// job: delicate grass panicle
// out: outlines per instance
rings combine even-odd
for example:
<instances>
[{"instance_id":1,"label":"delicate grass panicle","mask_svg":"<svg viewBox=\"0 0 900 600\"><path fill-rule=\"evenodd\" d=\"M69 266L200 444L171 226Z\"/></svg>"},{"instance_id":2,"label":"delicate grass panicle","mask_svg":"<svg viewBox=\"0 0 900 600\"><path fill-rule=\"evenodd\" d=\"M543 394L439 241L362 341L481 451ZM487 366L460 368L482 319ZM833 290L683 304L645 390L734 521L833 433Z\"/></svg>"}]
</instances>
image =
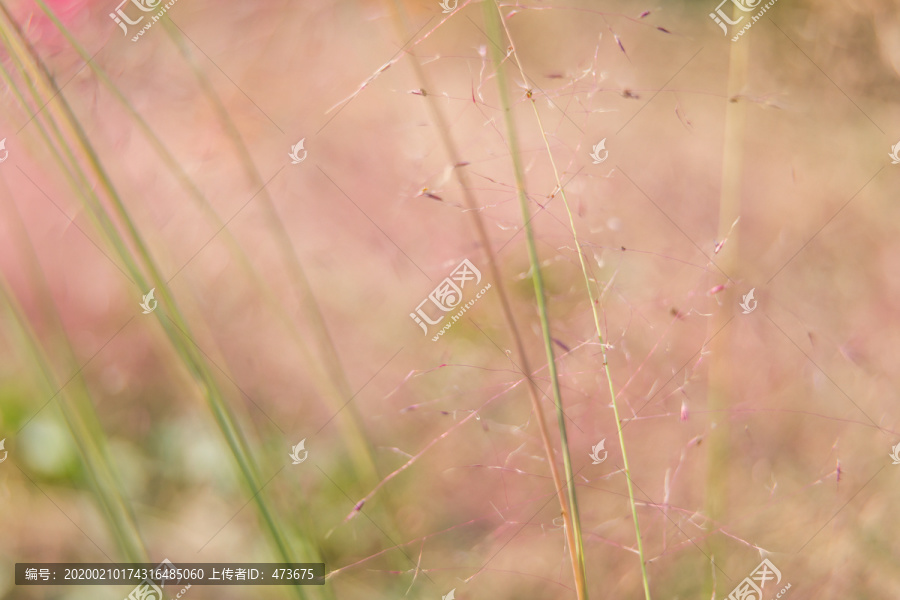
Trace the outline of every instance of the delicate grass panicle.
<instances>
[{"instance_id":1,"label":"delicate grass panicle","mask_svg":"<svg viewBox=\"0 0 900 600\"><path fill-rule=\"evenodd\" d=\"M623 463L636 539L644 592L646 600L650 600L650 589L637 510L625 443L615 390L607 355L607 347L601 327L598 309L599 299L595 294L576 227L574 218L560 174L534 97L532 92L530 99L536 122L544 144L558 190L566 210L590 305L597 338L603 360L603 369L607 380L611 404L617 426L617 431ZM509 43L510 53L519 69L519 73L523 81L529 81L516 51L516 46L501 12L499 18L489 19L490 26L495 26L496 22L502 24ZM546 308L542 306L542 322L544 326L546 350L552 366L553 363L553 350L549 335L549 328L546 324ZM577 506L575 499L575 490L566 448L567 475L570 482L570 500L573 506ZM565 444L564 425L560 408L560 427ZM520 190L523 200L523 210L528 210L524 202L524 190ZM551 367L554 381L556 381L555 368ZM554 392L558 394L558 382L554 387ZM578 541L580 546L581 535L579 527ZM562 405L557 398L557 408ZM508 106L505 111L511 116ZM530 219L526 219L527 226Z\"/></svg>"}]
</instances>

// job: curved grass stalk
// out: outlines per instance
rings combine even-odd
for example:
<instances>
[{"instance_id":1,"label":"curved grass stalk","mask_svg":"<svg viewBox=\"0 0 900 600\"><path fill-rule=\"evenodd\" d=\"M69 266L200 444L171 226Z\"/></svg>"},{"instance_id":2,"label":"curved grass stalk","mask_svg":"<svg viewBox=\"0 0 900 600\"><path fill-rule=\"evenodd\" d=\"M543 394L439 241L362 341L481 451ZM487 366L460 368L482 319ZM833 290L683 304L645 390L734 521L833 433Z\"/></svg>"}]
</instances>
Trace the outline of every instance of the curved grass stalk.
<instances>
[{"instance_id":1,"label":"curved grass stalk","mask_svg":"<svg viewBox=\"0 0 900 600\"><path fill-rule=\"evenodd\" d=\"M23 250L26 266L38 288L36 303L43 318L53 329L54 348L61 350L68 368L77 374L61 386L45 347L41 343L4 277L0 279L0 305L8 307L17 326L17 337L23 342L16 347L26 347L31 364L37 367L42 376L41 385L42 391L51 398L61 394L58 405L70 432L100 507L111 527L112 533L124 557L130 562L150 562L146 548L140 533L135 515L109 452L107 442L70 343L56 309L52 304L48 287L37 262L37 258L28 238L21 233L26 231L14 204L10 199L7 213L17 221L12 230L14 235L20 238L17 247Z\"/></svg>"},{"instance_id":2,"label":"curved grass stalk","mask_svg":"<svg viewBox=\"0 0 900 600\"><path fill-rule=\"evenodd\" d=\"M332 337L327 327L322 311L287 231L276 211L261 175L255 166L249 151L227 110L206 76L187 53L184 36L178 28L171 25L168 19L163 19L164 27L190 67L204 94L212 106L227 136L245 168L245 174L252 183L260 188L258 196L270 231L274 232L275 242L279 247L295 289L301 294L302 304L307 308L324 367L328 373L329 379L336 389L336 406L339 410L338 424L342 431L342 438L349 448L359 477L377 481L377 472L368 439L363 433L358 412L354 404L343 405L353 394Z\"/></svg>"},{"instance_id":3,"label":"curved grass stalk","mask_svg":"<svg viewBox=\"0 0 900 600\"><path fill-rule=\"evenodd\" d=\"M105 437L97 421L93 406L83 381L69 382L64 387L75 387L75 390L59 392L60 382L39 343L36 334L28 327L26 318L13 297L5 280L0 283L0 300L10 307L18 327L18 336L27 350L32 366L36 366L42 377L41 389L48 395L60 394L58 405L75 445L81 462L101 511L110 525L111 532L122 554L128 562L142 563L151 562L137 524L134 512L128 499L109 451Z\"/></svg>"},{"instance_id":4,"label":"curved grass stalk","mask_svg":"<svg viewBox=\"0 0 900 600\"><path fill-rule=\"evenodd\" d=\"M280 250L295 289L301 296L301 303L308 311L321 361L311 358L305 344L297 340L302 345L309 364L321 364L327 373L326 378L331 392L328 396L337 415L335 421L340 430L340 437L347 447L359 481L364 485L376 485L379 480L370 443L362 428L360 416L355 404L346 402L354 395L342 363L318 302L285 226L279 217L260 173L256 168L249 150L228 111L206 75L198 66L189 53L186 44L187 40L180 30L167 19L163 19L163 27L189 66L203 93L211 105L245 170L245 175L259 190L258 197L270 232L274 232L275 241ZM390 511L388 509L386 522L382 524L391 539L400 536ZM390 507L390 499L385 499L386 504Z\"/></svg>"},{"instance_id":5,"label":"curved grass stalk","mask_svg":"<svg viewBox=\"0 0 900 600\"><path fill-rule=\"evenodd\" d=\"M513 340L520 363L520 370L529 383L528 388L532 406L557 494L573 571L578 600L587 600L587 594L580 526L577 519L577 504L568 502L566 488L570 489L569 498L574 501L573 484L565 431L564 418L559 400L559 390L552 350L548 342L549 333L542 281L527 216L525 220L529 241L529 251L541 319L557 411L568 483L564 482L559 472L549 431L538 394L542 392L533 377L533 372L508 297L492 245L473 194L471 185L444 114L431 95L425 95L425 101L450 161L454 166L453 171L462 191L466 207L487 260L491 275L495 282L505 322ZM398 29L406 36L410 30L403 3L398 0L393 0L394 14ZM429 90L433 89L424 70L415 55L409 53L408 57L422 89ZM524 198L524 185L519 186L520 198ZM518 162L517 149L513 148L514 160ZM501 83L501 95L505 95L505 86ZM526 200L523 215L527 215L528 209ZM517 179L520 171L520 166L517 162Z\"/></svg>"},{"instance_id":6,"label":"curved grass stalk","mask_svg":"<svg viewBox=\"0 0 900 600\"><path fill-rule=\"evenodd\" d=\"M43 375L44 387L48 393L59 394L71 401L59 400L60 410L72 435L80 457L101 508L111 524L112 532L125 557L132 562L149 562L149 556L139 531L136 519L107 448L105 435L90 399L90 393L80 373L64 385L71 391L63 392L51 366L51 359L42 347L16 299L4 280L0 279L0 295L10 309L18 325L18 335L28 349L30 356ZM11 230L19 239L17 246L25 252L24 262L39 288L35 301L45 321L57 331L55 347L60 349L71 370L79 370L74 350L65 334L58 312L49 300L51 296L29 239L21 233L26 231L14 202L9 202L7 211L18 224ZM16 37L7 34L7 26L0 28L0 40L12 51L9 56L25 82L33 99L37 102L42 98L28 76L20 56L24 49ZM77 177L53 143L42 121L37 121L38 130L70 184L77 188L79 184L87 185L85 178L76 183ZM0 74L21 105L27 109L28 104L6 67L0 63ZM100 228L100 222L89 212L96 227ZM53 122L54 134L61 135ZM8 14L3 10L4 24Z\"/></svg>"},{"instance_id":7,"label":"curved grass stalk","mask_svg":"<svg viewBox=\"0 0 900 600\"><path fill-rule=\"evenodd\" d=\"M320 363L308 347L293 321L269 286L253 268L242 249L201 192L147 123L128 101L102 68L93 61L92 57L42 0L35 1L105 87L128 113L158 155L186 191L193 202L215 226L244 271L253 280L255 288L263 297L302 353L306 364L318 365L328 372L324 375L317 373L319 387L329 391L323 396L331 401L331 406L339 415L335 422L341 429L341 437L347 445L359 480L375 483L378 479L371 448L362 432L359 415L353 405L341 410L352 393L349 383L311 287L296 257L285 232L277 237L283 253L288 257L298 287L304 299L303 303L310 313L318 344L324 360ZM258 188L263 189L262 179L253 167L248 152L230 118L206 79L189 58L184 56L198 77L204 92L212 103L229 137L242 157L250 178ZM270 202L266 201L264 207L270 222L276 228L283 228L275 214ZM163 18L164 27L177 43L181 33L171 29L167 18ZM179 44L179 49L184 55L184 48Z\"/></svg>"},{"instance_id":8,"label":"curved grass stalk","mask_svg":"<svg viewBox=\"0 0 900 600\"><path fill-rule=\"evenodd\" d=\"M607 348L605 344L597 307L600 299L595 297L590 278L571 209L568 202L566 192L561 180L537 106L535 98L530 97L532 107L552 169L559 192L565 206L579 259L584 281L589 298L598 341L602 352L604 370L608 384L617 430L629 497L629 502L636 536L636 540L641 569L643 586L646 600L651 598L648 578L640 528L624 438L616 399L616 395L607 357ZM512 53L524 83L528 81L517 53L515 44L501 12L498 18L503 27Z\"/></svg>"},{"instance_id":9,"label":"curved grass stalk","mask_svg":"<svg viewBox=\"0 0 900 600\"><path fill-rule=\"evenodd\" d=\"M4 5L0 4L5 18L2 29L9 48L21 63L28 66L28 78L42 89L44 97L57 99L52 103L47 103L47 113L40 116L53 124L54 130L59 132L53 115L58 116L69 137L81 152L112 205L113 211L127 237L122 237L93 188L76 186L75 190L100 223L100 227L127 267L140 289L148 289L148 281L153 281L160 294L160 302L170 310L169 323L160 310L157 315L163 328L186 367L198 383L219 426L222 431L262 519L268 534L283 562L294 562L292 551L282 532L285 528L279 524L260 492L262 485L258 470L242 433L203 357L190 342L190 331L148 250L76 117L37 54L28 46ZM59 133L57 142L71 155L66 137ZM300 586L292 586L300 599L306 599L306 591ZM315 557L314 550L304 542L306 556ZM134 256L148 273L147 278L132 257ZM134 249L133 256L127 249L126 238ZM73 168L80 171L80 164L73 159ZM6 31L16 33L7 36Z\"/></svg>"}]
</instances>

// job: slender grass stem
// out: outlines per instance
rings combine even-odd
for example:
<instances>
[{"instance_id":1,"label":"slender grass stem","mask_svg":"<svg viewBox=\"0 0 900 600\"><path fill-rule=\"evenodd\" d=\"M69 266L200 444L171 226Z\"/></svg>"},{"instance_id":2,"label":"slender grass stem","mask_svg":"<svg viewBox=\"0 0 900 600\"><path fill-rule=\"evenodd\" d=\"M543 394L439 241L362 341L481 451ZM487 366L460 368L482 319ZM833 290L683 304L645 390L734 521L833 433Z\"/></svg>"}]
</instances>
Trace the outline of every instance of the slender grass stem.
<instances>
[{"instance_id":1,"label":"slender grass stem","mask_svg":"<svg viewBox=\"0 0 900 600\"><path fill-rule=\"evenodd\" d=\"M269 231L278 247L295 290L300 296L301 304L307 312L317 351L315 357L311 357L305 343L297 340L307 358L307 363L319 365L324 371L328 389L325 396L337 416L334 420L354 468L357 480L363 485L376 485L379 479L371 445L364 431L361 418L355 404L347 403L353 394L347 375L315 294L287 230L278 215L271 197L236 124L209 79L193 58L188 48L189 39L166 17L162 22L165 30L190 68L204 96L210 104L244 169L246 177L259 192L255 201L260 204ZM391 511L387 510L387 517L382 525L393 538L399 536Z\"/></svg>"},{"instance_id":2,"label":"slender grass stem","mask_svg":"<svg viewBox=\"0 0 900 600\"><path fill-rule=\"evenodd\" d=\"M558 468L552 442L539 396L543 392L533 377L533 373L520 331L519 331L492 245L472 191L473 187L465 170L446 117L431 95L425 95L425 101L450 162L454 167L453 172L461 189L467 210L486 258L491 275L495 283L504 319L515 346L521 372L529 383L528 388L533 411L547 458L548 465L556 489L575 581L578 600L587 600L587 588L584 573L581 545L576 542L576 529L580 537L580 525L576 524L567 501L567 485L563 480ZM394 14L398 29L404 36L409 35L410 29L403 4L398 0L393 0ZM422 89L433 90L426 73L415 55L410 53L408 58ZM571 470L565 439L564 421L561 433L563 437L564 461ZM542 285L537 300L545 311ZM554 394L558 394L558 383L554 375ZM550 358L550 367L555 376L555 362ZM539 273L538 265L532 260L532 269ZM556 398L557 409L561 412L561 406ZM575 484L570 476L568 484ZM542 327L547 323L545 318L542 321Z\"/></svg>"},{"instance_id":3,"label":"slender grass stem","mask_svg":"<svg viewBox=\"0 0 900 600\"><path fill-rule=\"evenodd\" d=\"M353 406L340 410L352 393L346 374L324 321L323 316L305 274L295 266L295 281L303 297L303 306L307 308L320 352L314 353L310 350L301 333L269 285L252 266L243 250L222 222L202 193L144 119L86 50L42 0L35 1L106 88L126 111L169 170L186 191L193 202L212 223L220 238L226 243L244 271L253 281L254 287L263 297L303 355L305 364L320 365L321 372L314 372L318 386L326 392L322 396L330 401L331 407L340 414L336 421L341 430L341 437L347 445L359 480L375 483L378 479L371 448L362 432L359 415ZM227 112L206 79L189 57L185 55L203 90L214 107L230 139L238 150L246 170L257 189L263 189L261 177L249 161L249 154ZM179 49L185 54L181 33L175 28L169 28L168 32L178 43ZM278 227L282 227L269 203L265 203L268 219ZM293 253L288 240L286 250L285 243L286 236L279 236L282 251ZM168 26L167 16L162 22Z\"/></svg>"},{"instance_id":4,"label":"slender grass stem","mask_svg":"<svg viewBox=\"0 0 900 600\"><path fill-rule=\"evenodd\" d=\"M728 239L728 243L717 256L719 268L729 276L739 279L738 232L733 226L740 213L746 102L739 96L747 81L749 62L749 48L752 32L746 31L739 43L730 44L727 91L728 101L726 105L722 179L719 207L718 240ZM728 494L727 471L730 454L728 415L731 378L728 337L716 334L729 322L731 311L719 309L709 323L708 338L713 338L709 345L708 410L711 417L707 454L705 509L711 522L720 522ZM723 544L719 536L710 536L708 552L713 560L722 563ZM735 292L730 285L718 295L724 306L733 306L736 299ZM710 569L704 592L711 597L715 590L715 569ZM736 5L733 12L736 20L741 14Z\"/></svg>"},{"instance_id":5,"label":"slender grass stem","mask_svg":"<svg viewBox=\"0 0 900 600\"><path fill-rule=\"evenodd\" d=\"M604 370L608 384L611 402L617 427L617 432L621 451L637 545L641 568L643 586L646 600L651 598L645 558L630 470L613 381L607 357L607 352L598 312L599 298L595 296L571 209L559 173L536 103L536 99L532 95L531 104L553 172L557 188L565 206L568 217L592 311L597 337L602 353ZM498 16L509 41L510 53L514 58L523 81L528 81L524 68L516 50L516 46L502 13Z\"/></svg>"},{"instance_id":6,"label":"slender grass stem","mask_svg":"<svg viewBox=\"0 0 900 600\"><path fill-rule=\"evenodd\" d=\"M272 542L284 562L293 562L293 551L282 533L287 529L276 520L261 492L262 482L242 432L202 355L193 345L189 329L163 279L145 243L130 218L126 209L76 117L37 54L26 42L5 7L0 4L5 18L2 27L4 40L22 63L28 66L28 79L37 83L46 98L55 98L54 102L46 104L46 111L42 118L55 123L55 117L67 129L67 135L58 134L58 143L72 156L68 143L74 143L112 205L112 214L124 230L126 237L122 237L93 188L76 187L76 191L85 202L86 207L98 217L103 232L122 260L141 289L148 289L148 279L144 275L145 268L160 294L159 301L167 307L166 316L159 312L160 323L187 370L193 374L228 444ZM301 600L306 598L306 591L300 586L291 586ZM315 557L314 550L304 541L304 556ZM73 164L80 168L80 162L73 159ZM139 259L140 266L132 257Z\"/></svg>"},{"instance_id":7,"label":"slender grass stem","mask_svg":"<svg viewBox=\"0 0 900 600\"><path fill-rule=\"evenodd\" d=\"M574 475L571 462L560 388L546 303L546 294L532 227L530 209L516 127L508 92L508 84L503 65L506 55L501 51L502 33L502 18L495 0L484 2L484 12L487 30L490 37L493 62L506 127L507 139L514 171L517 192L524 225L526 242L530 262L535 295L537 303L553 396L557 417L571 520L572 534L569 545L573 560L573 571L578 599L587 599L587 589L581 524L579 516Z\"/></svg>"},{"instance_id":8,"label":"slender grass stem","mask_svg":"<svg viewBox=\"0 0 900 600\"><path fill-rule=\"evenodd\" d=\"M130 562L148 562L148 555L137 525L137 521L109 452L105 434L100 426L88 389L80 374L73 350L65 333L57 311L49 300L50 294L31 245L21 232L25 230L14 204L10 200L6 211L19 227L13 228L14 235L20 238L17 247L22 251L24 261L39 291L37 298L38 309L43 319L51 327L53 343L41 344L6 280L0 277L0 305L7 307L12 314L14 322L18 325L16 335L30 358L30 362L41 374L41 393L46 397L60 396L58 405L71 434L81 461L101 510L105 516L123 556ZM67 372L76 371L76 376L61 386L47 349L49 347L63 353Z\"/></svg>"}]
</instances>

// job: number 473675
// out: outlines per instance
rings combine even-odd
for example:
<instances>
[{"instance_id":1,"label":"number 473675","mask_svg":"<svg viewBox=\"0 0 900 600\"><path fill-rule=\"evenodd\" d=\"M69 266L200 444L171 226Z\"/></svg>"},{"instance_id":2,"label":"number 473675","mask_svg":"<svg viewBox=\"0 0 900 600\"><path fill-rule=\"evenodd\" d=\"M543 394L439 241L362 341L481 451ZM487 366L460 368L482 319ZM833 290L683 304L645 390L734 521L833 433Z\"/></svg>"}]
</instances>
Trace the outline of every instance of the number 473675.
<instances>
[{"instance_id":1,"label":"number 473675","mask_svg":"<svg viewBox=\"0 0 900 600\"><path fill-rule=\"evenodd\" d=\"M298 580L309 579L313 579L314 577L313 569L302 568L294 569L278 568L273 571L271 577L274 579Z\"/></svg>"}]
</instances>

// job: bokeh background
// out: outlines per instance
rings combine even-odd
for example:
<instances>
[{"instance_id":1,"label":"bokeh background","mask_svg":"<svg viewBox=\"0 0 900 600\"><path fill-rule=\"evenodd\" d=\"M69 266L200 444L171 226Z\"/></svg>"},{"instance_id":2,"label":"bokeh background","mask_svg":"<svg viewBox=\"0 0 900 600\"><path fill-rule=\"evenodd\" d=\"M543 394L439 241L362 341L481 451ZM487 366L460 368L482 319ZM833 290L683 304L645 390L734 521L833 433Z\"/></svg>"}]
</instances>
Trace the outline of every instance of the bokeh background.
<instances>
[{"instance_id":1,"label":"bokeh background","mask_svg":"<svg viewBox=\"0 0 900 600\"><path fill-rule=\"evenodd\" d=\"M900 594L900 469L888 455L900 439L896 348L900 347L900 212L895 201L900 169L888 155L900 139L900 3L884 0L851 3L780 0L735 43L708 17L716 0L655 3L573 0L500 4L517 53L503 62L519 144L511 150L481 3L461 0L450 14L431 2L223 2L180 0L134 43L109 17L114 2L72 0L38 1L2 0L0 130L9 157L0 165L0 433L9 456L0 465L0 597L12 599L117 599L129 594L128 586L16 587L15 562L278 562L285 548L296 560L326 563L328 584L300 590L301 598L498 598L576 598L555 491L497 287L507 289L551 425L556 421L511 158L523 160L579 499L590 598L640 598L643 588L617 427L578 255L583 254L595 294L628 455L652 598L723 598L765 557L778 567L791 597L894 599ZM408 315L465 258L493 288L435 343ZM298 598L291 587L193 587L183 598ZM502 276L494 282L455 170L465 169ZM440 111L465 165L454 168L428 104ZM536 105L578 234L577 246L532 105ZM303 439L309 458L295 466L288 454ZM596 466L588 454L603 439L609 458ZM148 315L138 305L151 287L159 306ZM745 315L738 303L753 288L758 306ZM609 157L596 165L589 153L603 139ZM287 154L301 139L308 154L298 165ZM562 465L559 434L553 425L554 461Z\"/></svg>"}]
</instances>

